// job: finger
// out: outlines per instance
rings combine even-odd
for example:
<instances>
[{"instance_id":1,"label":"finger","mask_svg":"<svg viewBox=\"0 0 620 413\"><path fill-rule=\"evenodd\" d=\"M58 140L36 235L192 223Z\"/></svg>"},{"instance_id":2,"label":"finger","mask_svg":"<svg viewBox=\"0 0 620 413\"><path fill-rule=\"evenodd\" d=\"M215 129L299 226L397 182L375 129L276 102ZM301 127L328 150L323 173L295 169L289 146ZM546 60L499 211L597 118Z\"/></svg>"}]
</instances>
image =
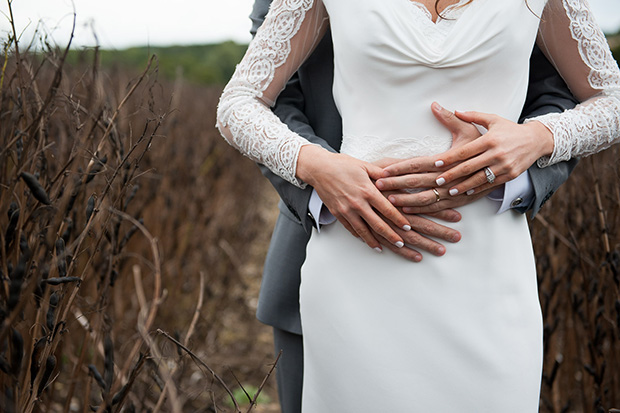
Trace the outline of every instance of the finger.
<instances>
[{"instance_id":1,"label":"finger","mask_svg":"<svg viewBox=\"0 0 620 413\"><path fill-rule=\"evenodd\" d=\"M410 217L410 221L414 230L410 232L415 232L439 239L441 239L450 242L458 242L461 238L461 234L456 230L447 226L438 223L425 217L418 215ZM406 243L410 243L407 237L410 234L405 234L405 239ZM435 245L439 243L433 241ZM445 248L443 248L443 253L445 253Z\"/></svg>"},{"instance_id":2,"label":"finger","mask_svg":"<svg viewBox=\"0 0 620 413\"><path fill-rule=\"evenodd\" d=\"M484 127L488 130L492 124L498 119L496 115L473 111L459 112L461 111L455 111L456 117L466 122L473 123L480 125Z\"/></svg>"},{"instance_id":3,"label":"finger","mask_svg":"<svg viewBox=\"0 0 620 413\"><path fill-rule=\"evenodd\" d=\"M482 185L468 191L466 193L467 196L483 195L486 196L494 190L500 185L502 185L511 180L508 176L501 176L495 179L493 184L486 182Z\"/></svg>"},{"instance_id":4,"label":"finger","mask_svg":"<svg viewBox=\"0 0 620 413\"><path fill-rule=\"evenodd\" d=\"M409 174L378 179L375 184L380 191L411 189L426 188L435 185L435 180L437 177L437 173L423 173L419 174Z\"/></svg>"},{"instance_id":5,"label":"finger","mask_svg":"<svg viewBox=\"0 0 620 413\"><path fill-rule=\"evenodd\" d=\"M383 169L382 177L387 177L407 174L433 171L437 170L434 157L419 157L417 158L413 158L401 161L391 165Z\"/></svg>"},{"instance_id":6,"label":"finger","mask_svg":"<svg viewBox=\"0 0 620 413\"><path fill-rule=\"evenodd\" d=\"M465 161L444 172L439 175L436 181L438 187L456 180L473 174L481 170L488 165L492 163L492 154L484 151L478 151L478 148L484 147L484 143L478 143L482 140L479 140L453 150L457 152L463 150L463 152L458 153L456 157L458 157L462 160L467 157ZM449 155L445 158L452 158L452 155ZM467 148L471 146L474 149Z\"/></svg>"},{"instance_id":7,"label":"finger","mask_svg":"<svg viewBox=\"0 0 620 413\"><path fill-rule=\"evenodd\" d=\"M388 199L395 207L405 207L426 206L441 201L441 199L446 199L450 197L447 189L436 188L428 190L413 194L405 193L396 193L388 195Z\"/></svg>"},{"instance_id":8,"label":"finger","mask_svg":"<svg viewBox=\"0 0 620 413\"><path fill-rule=\"evenodd\" d=\"M376 165L374 165L370 163L365 163L365 167L367 171L369 177L373 180L377 180L383 177L384 175L384 169Z\"/></svg>"},{"instance_id":9,"label":"finger","mask_svg":"<svg viewBox=\"0 0 620 413\"><path fill-rule=\"evenodd\" d=\"M489 184L485 171L481 170L473 175L469 178L462 182L450 188L448 192L450 194L456 194L450 196L456 196L454 195L461 194L471 195L475 192L473 190L485 184ZM495 186L499 185L497 178L495 178L493 185Z\"/></svg>"},{"instance_id":10,"label":"finger","mask_svg":"<svg viewBox=\"0 0 620 413\"><path fill-rule=\"evenodd\" d=\"M402 236L405 241L405 245L402 249L407 248L414 251L423 250L437 256L441 256L446 253L446 249L442 244L423 235L423 231L427 232L432 236L439 238L447 237L450 242L454 235L455 234L449 233L455 231L446 227L442 230L439 225L426 218L414 216L409 217L412 224L418 228L418 232L413 230L406 232L398 231ZM384 244L393 251L398 252L394 250L394 245Z\"/></svg>"},{"instance_id":11,"label":"finger","mask_svg":"<svg viewBox=\"0 0 620 413\"><path fill-rule=\"evenodd\" d=\"M420 232L414 231L410 231L402 236L405 240L405 246L417 250L422 250L430 253L436 256L441 256L445 254L446 248L442 244L423 235L421 229ZM432 231L429 227L427 230ZM428 220L426 221L433 222Z\"/></svg>"},{"instance_id":12,"label":"finger","mask_svg":"<svg viewBox=\"0 0 620 413\"><path fill-rule=\"evenodd\" d=\"M442 211L460 207L467 204L474 202L490 193L491 189L487 191L482 191L468 196L464 194L447 199L431 205L419 207L407 207L403 208L403 212L407 214L420 214L432 216L434 214Z\"/></svg>"},{"instance_id":13,"label":"finger","mask_svg":"<svg viewBox=\"0 0 620 413\"><path fill-rule=\"evenodd\" d=\"M464 132L469 128L473 127L470 122L466 122L457 117L454 112L452 112L444 108L435 101L431 106L432 111L436 119L443 125L452 133L453 137L460 134Z\"/></svg>"},{"instance_id":14,"label":"finger","mask_svg":"<svg viewBox=\"0 0 620 413\"><path fill-rule=\"evenodd\" d=\"M389 201L377 190L377 194L372 196L368 203L390 222L393 223L396 227L407 231L411 229L408 221L394 205ZM386 222L377 215L374 211L364 210L362 214L361 214L372 229L396 245L398 243L403 241L394 233Z\"/></svg>"},{"instance_id":15,"label":"finger","mask_svg":"<svg viewBox=\"0 0 620 413\"><path fill-rule=\"evenodd\" d=\"M405 246L402 248L398 248L392 245L388 242L385 239L382 245L396 254L408 260L416 263L422 261L423 257L421 253L414 249L407 246Z\"/></svg>"},{"instance_id":16,"label":"finger","mask_svg":"<svg viewBox=\"0 0 620 413\"><path fill-rule=\"evenodd\" d=\"M367 224L359 217L350 217L348 220L354 232L371 248L377 250L381 250L381 245L372 232L369 228Z\"/></svg>"},{"instance_id":17,"label":"finger","mask_svg":"<svg viewBox=\"0 0 620 413\"><path fill-rule=\"evenodd\" d=\"M487 142L483 137L474 141L458 147L455 147L441 154L436 156L435 166L439 168L454 165L469 159L484 152L487 148Z\"/></svg>"},{"instance_id":18,"label":"finger","mask_svg":"<svg viewBox=\"0 0 620 413\"><path fill-rule=\"evenodd\" d=\"M445 209L440 211L432 213L426 214L428 215L435 218L448 222L453 222L451 223L459 222L462 218L462 216L457 210L453 209Z\"/></svg>"}]
</instances>

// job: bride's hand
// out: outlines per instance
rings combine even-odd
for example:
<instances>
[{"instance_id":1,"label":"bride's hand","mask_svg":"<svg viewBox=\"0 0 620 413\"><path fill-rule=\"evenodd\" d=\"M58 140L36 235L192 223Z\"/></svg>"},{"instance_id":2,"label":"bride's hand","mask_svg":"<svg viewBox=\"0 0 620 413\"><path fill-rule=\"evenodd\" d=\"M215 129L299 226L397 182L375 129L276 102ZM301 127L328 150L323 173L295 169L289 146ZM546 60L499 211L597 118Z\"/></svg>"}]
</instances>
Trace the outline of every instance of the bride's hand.
<instances>
[{"instance_id":1,"label":"bride's hand","mask_svg":"<svg viewBox=\"0 0 620 413\"><path fill-rule=\"evenodd\" d=\"M471 176L461 183L449 185L449 193L453 196L465 193L469 195L483 191L514 179L530 167L536 160L542 156L551 154L553 150L553 135L542 123L536 121L521 125L510 121L499 116L477 112L456 112L457 116L464 121L481 125L489 131L481 137L464 146L452 149L436 157L436 167L451 168L440 174L436 182L438 186L452 183L458 179L467 176Z\"/></svg>"},{"instance_id":2,"label":"bride's hand","mask_svg":"<svg viewBox=\"0 0 620 413\"><path fill-rule=\"evenodd\" d=\"M315 189L323 202L334 216L356 237L360 237L372 248L380 250L382 246L374 235L372 230L398 248L404 247L404 240L379 215L384 216L397 227L409 231L411 227L408 220L386 199L376 187L373 181L381 176L383 170L377 166L343 154L331 153L320 147L313 145L303 146L299 154L297 169L297 176Z\"/></svg>"},{"instance_id":3,"label":"bride's hand","mask_svg":"<svg viewBox=\"0 0 620 413\"><path fill-rule=\"evenodd\" d=\"M475 200L462 197L453 198L449 196L448 189L440 188L435 188L437 179L445 168L438 168L435 164L436 156L427 156L395 161L387 160L382 160L380 166L384 167L384 176L375 183L381 191L397 191L389 196L390 201L397 207L407 207L412 209L404 209L405 212L417 211L434 212L449 208L459 207ZM461 147L475 140L481 136L480 132L472 123L461 120L453 113L443 108L436 102L431 105L432 112L436 118L452 134L452 148ZM413 189L425 190L415 193L406 192ZM466 178L461 178L462 182Z\"/></svg>"}]
</instances>

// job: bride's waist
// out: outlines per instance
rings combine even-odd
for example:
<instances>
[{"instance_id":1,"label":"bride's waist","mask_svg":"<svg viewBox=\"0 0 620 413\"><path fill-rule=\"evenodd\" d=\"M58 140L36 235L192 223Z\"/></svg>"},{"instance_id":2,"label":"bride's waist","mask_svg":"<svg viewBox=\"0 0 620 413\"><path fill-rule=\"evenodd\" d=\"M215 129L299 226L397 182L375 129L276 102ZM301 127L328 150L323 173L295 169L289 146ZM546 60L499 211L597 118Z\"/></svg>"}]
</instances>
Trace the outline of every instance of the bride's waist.
<instances>
[{"instance_id":1,"label":"bride's waist","mask_svg":"<svg viewBox=\"0 0 620 413\"><path fill-rule=\"evenodd\" d=\"M356 158L371 162L386 158L408 159L413 157L428 156L444 152L450 148L452 141L451 136L435 136L431 135L421 136L385 137L381 137L369 135L356 135L344 134L342 141L341 152L347 154Z\"/></svg>"}]
</instances>

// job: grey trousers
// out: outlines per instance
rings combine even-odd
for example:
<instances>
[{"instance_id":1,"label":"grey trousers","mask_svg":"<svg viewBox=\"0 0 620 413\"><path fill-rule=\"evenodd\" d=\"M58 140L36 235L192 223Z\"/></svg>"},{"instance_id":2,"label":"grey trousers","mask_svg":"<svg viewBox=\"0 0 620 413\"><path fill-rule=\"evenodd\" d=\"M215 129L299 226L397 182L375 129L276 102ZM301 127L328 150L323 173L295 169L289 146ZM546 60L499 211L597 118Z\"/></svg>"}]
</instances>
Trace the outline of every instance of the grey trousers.
<instances>
[{"instance_id":1,"label":"grey trousers","mask_svg":"<svg viewBox=\"0 0 620 413\"><path fill-rule=\"evenodd\" d=\"M277 382L279 399L282 413L301 413L301 401L303 377L303 347L302 336L283 330L274 327L274 343L276 357L282 349L282 355L278 363L276 371Z\"/></svg>"}]
</instances>

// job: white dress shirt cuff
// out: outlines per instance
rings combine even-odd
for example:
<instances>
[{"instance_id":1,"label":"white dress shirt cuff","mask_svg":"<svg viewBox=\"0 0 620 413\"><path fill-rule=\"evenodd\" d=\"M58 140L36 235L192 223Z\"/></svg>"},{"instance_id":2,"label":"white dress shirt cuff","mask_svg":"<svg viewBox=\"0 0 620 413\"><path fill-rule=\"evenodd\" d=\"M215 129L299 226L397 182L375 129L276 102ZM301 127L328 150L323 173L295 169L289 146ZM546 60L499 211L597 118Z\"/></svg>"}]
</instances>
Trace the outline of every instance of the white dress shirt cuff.
<instances>
[{"instance_id":1,"label":"white dress shirt cuff","mask_svg":"<svg viewBox=\"0 0 620 413\"><path fill-rule=\"evenodd\" d=\"M498 214L514 208L530 205L534 197L534 191L528 171L526 171L513 180L508 182L491 192L487 197L491 200L497 202L498 206Z\"/></svg>"},{"instance_id":2,"label":"white dress shirt cuff","mask_svg":"<svg viewBox=\"0 0 620 413\"><path fill-rule=\"evenodd\" d=\"M320 233L320 225L327 225L331 224L336 221L336 218L329 210L324 204L321 199L317 192L313 189L309 202L308 209L315 221L315 226Z\"/></svg>"}]
</instances>

